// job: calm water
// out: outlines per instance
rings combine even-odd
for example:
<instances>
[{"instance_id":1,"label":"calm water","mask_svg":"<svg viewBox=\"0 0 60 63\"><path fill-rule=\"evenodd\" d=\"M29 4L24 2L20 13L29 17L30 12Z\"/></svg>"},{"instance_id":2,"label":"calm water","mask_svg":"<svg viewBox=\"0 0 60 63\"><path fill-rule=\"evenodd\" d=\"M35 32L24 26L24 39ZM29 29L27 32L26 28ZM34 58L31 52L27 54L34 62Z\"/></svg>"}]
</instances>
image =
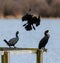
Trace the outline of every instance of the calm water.
<instances>
[{"instance_id":1,"label":"calm water","mask_svg":"<svg viewBox=\"0 0 60 63\"><path fill-rule=\"evenodd\" d=\"M44 31L48 29L49 30L50 30L49 34L50 32L50 38L48 43L46 47L48 50L48 52L46 53L44 53L44 58L43 62L46 63L59 63L60 61L60 19L41 19L41 25L36 28L36 30L28 31L26 31L22 25L25 23L22 23L22 21L18 19L10 19L12 20L6 19L1 19L0 22L0 47L8 47L3 40L5 39L8 40L11 38L15 37L15 34L18 29L19 33L19 40L17 44L16 43L16 47L27 48L38 48L38 45L40 40L44 35ZM28 63L28 62L31 63L36 63L36 59L35 61L36 57L35 54L21 54L23 55L19 54L21 55L11 55L10 58L10 63L18 63L16 62L25 63L23 62ZM1 59L0 62L1 63Z\"/></svg>"}]
</instances>

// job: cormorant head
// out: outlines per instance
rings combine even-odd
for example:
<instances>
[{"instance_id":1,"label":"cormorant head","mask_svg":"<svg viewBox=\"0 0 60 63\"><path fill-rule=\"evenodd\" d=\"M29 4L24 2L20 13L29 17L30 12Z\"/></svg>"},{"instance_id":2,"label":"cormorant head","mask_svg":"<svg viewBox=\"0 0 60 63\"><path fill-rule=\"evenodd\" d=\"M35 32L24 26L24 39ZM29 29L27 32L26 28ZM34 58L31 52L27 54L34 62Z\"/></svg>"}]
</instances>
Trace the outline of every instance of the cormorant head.
<instances>
[{"instance_id":1,"label":"cormorant head","mask_svg":"<svg viewBox=\"0 0 60 63\"><path fill-rule=\"evenodd\" d=\"M19 31L17 31L16 34L19 34Z\"/></svg>"},{"instance_id":2,"label":"cormorant head","mask_svg":"<svg viewBox=\"0 0 60 63\"><path fill-rule=\"evenodd\" d=\"M47 30L43 33L46 35L48 34L49 30Z\"/></svg>"}]
</instances>

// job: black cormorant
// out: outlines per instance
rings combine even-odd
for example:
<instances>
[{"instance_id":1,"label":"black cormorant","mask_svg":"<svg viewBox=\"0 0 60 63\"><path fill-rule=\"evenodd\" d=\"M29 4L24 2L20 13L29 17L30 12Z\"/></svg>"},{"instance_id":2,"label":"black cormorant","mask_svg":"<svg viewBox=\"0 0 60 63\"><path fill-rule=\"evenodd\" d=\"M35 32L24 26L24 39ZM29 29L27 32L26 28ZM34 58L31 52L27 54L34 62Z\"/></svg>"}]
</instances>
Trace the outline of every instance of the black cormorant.
<instances>
[{"instance_id":1,"label":"black cormorant","mask_svg":"<svg viewBox=\"0 0 60 63\"><path fill-rule=\"evenodd\" d=\"M48 42L50 35L48 34L49 30L46 30L44 33L45 36L41 39L38 47L39 49L43 48L45 51L45 47Z\"/></svg>"},{"instance_id":2,"label":"black cormorant","mask_svg":"<svg viewBox=\"0 0 60 63\"><path fill-rule=\"evenodd\" d=\"M15 48L15 44L18 42L19 38L18 36L19 32L18 30L16 33L16 37L11 39L10 39L8 42L5 38L4 41L9 47L11 46L14 46Z\"/></svg>"},{"instance_id":3,"label":"black cormorant","mask_svg":"<svg viewBox=\"0 0 60 63\"><path fill-rule=\"evenodd\" d=\"M25 25L25 28L27 31L30 30L32 30L32 27L35 31L36 30L34 26L35 23L36 27L40 25L40 20L41 22L40 17L40 12L38 17L36 16L32 16L31 14L27 14L22 17L22 21L26 21L28 22L23 25L24 27ZM28 29L28 30L27 30L27 29Z\"/></svg>"}]
</instances>

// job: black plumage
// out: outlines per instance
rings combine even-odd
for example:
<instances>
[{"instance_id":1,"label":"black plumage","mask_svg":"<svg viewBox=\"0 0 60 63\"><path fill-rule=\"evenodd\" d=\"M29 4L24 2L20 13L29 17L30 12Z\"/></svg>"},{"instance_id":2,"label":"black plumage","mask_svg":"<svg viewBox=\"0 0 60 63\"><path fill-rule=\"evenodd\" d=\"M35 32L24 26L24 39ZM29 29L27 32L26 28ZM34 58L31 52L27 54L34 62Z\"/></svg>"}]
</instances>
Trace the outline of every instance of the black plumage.
<instances>
[{"instance_id":1,"label":"black plumage","mask_svg":"<svg viewBox=\"0 0 60 63\"><path fill-rule=\"evenodd\" d=\"M23 25L27 31L29 31L33 29L36 30L34 24L35 24L37 28L40 24L40 20L41 22L40 17L40 12L38 17L36 16L31 15L30 13L26 13L22 18L22 22L26 21L28 22ZM31 10L32 9L28 10L31 11Z\"/></svg>"},{"instance_id":2,"label":"black plumage","mask_svg":"<svg viewBox=\"0 0 60 63\"><path fill-rule=\"evenodd\" d=\"M14 46L15 48L15 44L18 42L19 38L18 36L19 32L18 30L16 33L16 37L13 38L8 41L5 39L4 40L5 43L10 47L10 46Z\"/></svg>"},{"instance_id":3,"label":"black plumage","mask_svg":"<svg viewBox=\"0 0 60 63\"><path fill-rule=\"evenodd\" d=\"M45 36L40 40L38 48L41 49L41 48L45 49L45 47L48 42L50 35L48 34L49 30L46 30L44 33Z\"/></svg>"}]
</instances>

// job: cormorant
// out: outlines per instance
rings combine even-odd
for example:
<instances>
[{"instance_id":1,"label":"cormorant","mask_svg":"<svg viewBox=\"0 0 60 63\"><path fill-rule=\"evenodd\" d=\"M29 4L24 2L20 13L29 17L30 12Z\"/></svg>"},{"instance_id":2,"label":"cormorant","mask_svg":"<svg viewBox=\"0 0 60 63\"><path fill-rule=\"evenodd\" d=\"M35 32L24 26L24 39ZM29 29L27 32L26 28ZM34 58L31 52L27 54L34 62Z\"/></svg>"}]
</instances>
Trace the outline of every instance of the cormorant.
<instances>
[{"instance_id":1,"label":"cormorant","mask_svg":"<svg viewBox=\"0 0 60 63\"><path fill-rule=\"evenodd\" d=\"M19 32L18 30L16 33L16 37L11 39L10 39L8 42L5 38L4 41L9 47L11 46L14 46L15 48L15 44L18 42L19 38L18 36Z\"/></svg>"},{"instance_id":2,"label":"cormorant","mask_svg":"<svg viewBox=\"0 0 60 63\"><path fill-rule=\"evenodd\" d=\"M32 18L32 23L36 25L36 27L40 25L41 18L40 17L40 13L39 13L38 17L34 16Z\"/></svg>"},{"instance_id":3,"label":"cormorant","mask_svg":"<svg viewBox=\"0 0 60 63\"><path fill-rule=\"evenodd\" d=\"M45 51L45 47L48 42L50 35L48 34L49 30L46 30L44 33L45 36L40 40L38 48L41 49L42 47Z\"/></svg>"},{"instance_id":4,"label":"cormorant","mask_svg":"<svg viewBox=\"0 0 60 63\"><path fill-rule=\"evenodd\" d=\"M22 21L26 21L28 22L23 25L24 27L25 25L25 28L27 31L30 30L32 30L32 27L35 31L36 30L34 26L35 23L36 27L40 25L40 20L41 22L40 17L40 12L38 18L37 16L33 16L33 15L27 13L27 14L22 17ZM28 30L27 30L27 29L28 29Z\"/></svg>"}]
</instances>

